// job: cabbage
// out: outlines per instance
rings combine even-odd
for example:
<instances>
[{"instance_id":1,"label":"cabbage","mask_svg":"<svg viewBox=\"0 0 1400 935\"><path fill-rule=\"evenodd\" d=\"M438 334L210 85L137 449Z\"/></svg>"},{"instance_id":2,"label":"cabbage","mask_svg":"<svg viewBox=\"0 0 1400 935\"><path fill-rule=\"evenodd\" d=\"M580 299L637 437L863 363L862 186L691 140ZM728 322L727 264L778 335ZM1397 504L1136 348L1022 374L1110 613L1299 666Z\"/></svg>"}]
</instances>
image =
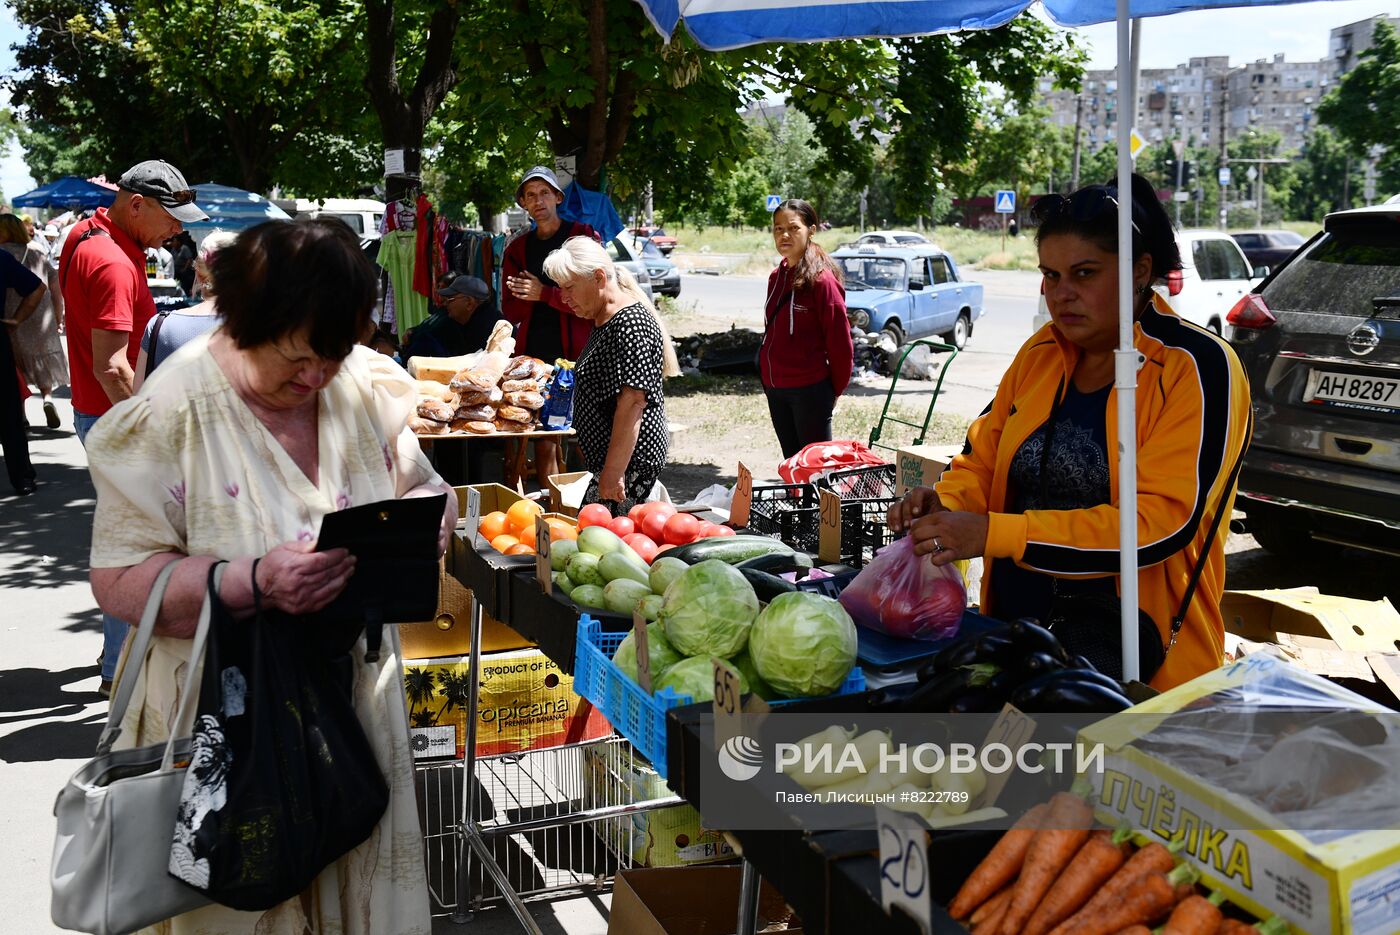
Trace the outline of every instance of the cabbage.
<instances>
[{"instance_id":1,"label":"cabbage","mask_svg":"<svg viewBox=\"0 0 1400 935\"><path fill-rule=\"evenodd\" d=\"M654 686L670 667L681 661L682 657L674 648L666 638L662 627L656 623L650 623L647 628L649 656L653 683ZM637 681L637 665L635 639L635 633L630 631L619 645L613 656L613 661L630 680Z\"/></svg>"},{"instance_id":2,"label":"cabbage","mask_svg":"<svg viewBox=\"0 0 1400 935\"><path fill-rule=\"evenodd\" d=\"M759 674L747 649L729 660L731 665L741 673L741 678L747 681L751 691L765 701L770 701L780 697L779 693Z\"/></svg>"},{"instance_id":3,"label":"cabbage","mask_svg":"<svg viewBox=\"0 0 1400 935\"><path fill-rule=\"evenodd\" d=\"M780 595L767 606L755 621L749 635L749 653L759 674L780 693L795 696L812 696L829 694L839 689L857 659L857 635L853 621L838 601L809 592L794 592Z\"/></svg>"},{"instance_id":4,"label":"cabbage","mask_svg":"<svg viewBox=\"0 0 1400 935\"><path fill-rule=\"evenodd\" d=\"M750 628L759 609L759 602L752 587L739 571L719 560L707 560L690 567L667 588L658 618L673 646L684 655L731 657L744 648L748 640Z\"/></svg>"},{"instance_id":5,"label":"cabbage","mask_svg":"<svg viewBox=\"0 0 1400 935\"><path fill-rule=\"evenodd\" d=\"M681 660L667 669L660 680L653 680L656 693L668 687L680 695L690 695L692 703L713 702L714 676L714 666L710 656L693 656ZM736 671L740 685L740 694L749 692L750 688L742 672Z\"/></svg>"}]
</instances>

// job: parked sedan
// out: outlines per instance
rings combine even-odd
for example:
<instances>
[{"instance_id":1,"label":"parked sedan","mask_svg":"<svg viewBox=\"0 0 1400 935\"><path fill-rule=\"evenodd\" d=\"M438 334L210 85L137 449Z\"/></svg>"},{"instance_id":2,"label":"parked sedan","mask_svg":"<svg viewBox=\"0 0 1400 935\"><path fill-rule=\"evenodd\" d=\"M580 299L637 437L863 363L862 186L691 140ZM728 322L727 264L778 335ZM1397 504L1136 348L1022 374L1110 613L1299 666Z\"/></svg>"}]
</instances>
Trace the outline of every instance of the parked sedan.
<instances>
[{"instance_id":1,"label":"parked sedan","mask_svg":"<svg viewBox=\"0 0 1400 935\"><path fill-rule=\"evenodd\" d=\"M1305 243L1305 239L1301 234L1287 230L1251 230L1232 233L1232 237L1244 253L1249 263L1255 267L1278 267Z\"/></svg>"},{"instance_id":2,"label":"parked sedan","mask_svg":"<svg viewBox=\"0 0 1400 935\"><path fill-rule=\"evenodd\" d=\"M668 234L663 228L658 226L653 227L642 226L631 229L631 233L636 237L647 239L654 243L660 252L665 255L669 255L677 245L677 238Z\"/></svg>"},{"instance_id":3,"label":"parked sedan","mask_svg":"<svg viewBox=\"0 0 1400 935\"><path fill-rule=\"evenodd\" d=\"M646 267L653 291L657 294L678 297L681 290L681 274L677 265L664 255L652 239L640 239L634 242Z\"/></svg>"},{"instance_id":4,"label":"parked sedan","mask_svg":"<svg viewBox=\"0 0 1400 935\"><path fill-rule=\"evenodd\" d=\"M952 257L930 245L895 247L865 245L840 248L832 255L843 271L848 318L853 326L868 332L885 331L899 346L908 338L937 337L961 350L972 334L973 324L983 313L983 285L963 280Z\"/></svg>"},{"instance_id":5,"label":"parked sedan","mask_svg":"<svg viewBox=\"0 0 1400 935\"><path fill-rule=\"evenodd\" d=\"M1308 561L1318 561L1317 542L1348 545L1400 555L1400 205L1386 205L1329 214L1322 231L1231 310L1232 342L1249 375L1255 418L1252 440L1240 474L1237 506L1247 514L1247 528L1266 550Z\"/></svg>"},{"instance_id":6,"label":"parked sedan","mask_svg":"<svg viewBox=\"0 0 1400 935\"><path fill-rule=\"evenodd\" d=\"M640 254L640 250L632 246L630 237L617 236L606 245L606 249L613 262L628 269L638 281L643 292L654 301L654 294L648 269Z\"/></svg>"}]
</instances>

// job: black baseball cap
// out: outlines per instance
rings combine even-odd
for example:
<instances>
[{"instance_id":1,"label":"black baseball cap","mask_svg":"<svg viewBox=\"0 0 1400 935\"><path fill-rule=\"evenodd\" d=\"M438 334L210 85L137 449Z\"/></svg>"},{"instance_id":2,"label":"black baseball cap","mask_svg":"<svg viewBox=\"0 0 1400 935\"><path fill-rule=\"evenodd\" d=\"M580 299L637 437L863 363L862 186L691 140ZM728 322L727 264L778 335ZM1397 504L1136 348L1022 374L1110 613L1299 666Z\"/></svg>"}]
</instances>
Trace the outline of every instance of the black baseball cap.
<instances>
[{"instance_id":1,"label":"black baseball cap","mask_svg":"<svg viewBox=\"0 0 1400 935\"><path fill-rule=\"evenodd\" d=\"M455 278L449 286L439 290L439 295L444 298L459 295L484 301L489 295L489 287L482 279L468 275L462 275Z\"/></svg>"},{"instance_id":2,"label":"black baseball cap","mask_svg":"<svg viewBox=\"0 0 1400 935\"><path fill-rule=\"evenodd\" d=\"M163 160L148 160L131 167L117 182L118 188L154 199L182 224L208 220L208 215L195 204L195 194L180 171Z\"/></svg>"}]
</instances>

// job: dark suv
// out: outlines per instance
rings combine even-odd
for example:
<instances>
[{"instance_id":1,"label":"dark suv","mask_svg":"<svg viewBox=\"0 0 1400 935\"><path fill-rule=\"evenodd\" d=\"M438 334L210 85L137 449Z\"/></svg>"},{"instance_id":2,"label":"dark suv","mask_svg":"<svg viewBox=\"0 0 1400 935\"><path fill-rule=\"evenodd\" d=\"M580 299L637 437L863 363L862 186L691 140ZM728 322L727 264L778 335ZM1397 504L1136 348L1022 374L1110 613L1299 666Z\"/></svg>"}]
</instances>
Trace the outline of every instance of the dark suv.
<instances>
[{"instance_id":1,"label":"dark suv","mask_svg":"<svg viewBox=\"0 0 1400 935\"><path fill-rule=\"evenodd\" d=\"M1328 215L1323 230L1230 311L1227 321L1234 326L1232 342L1249 375L1256 418L1252 439L1239 481L1238 507L1247 514L1247 527L1261 545L1272 552L1299 557L1310 539L1400 555L1400 205L1385 205Z\"/></svg>"}]
</instances>

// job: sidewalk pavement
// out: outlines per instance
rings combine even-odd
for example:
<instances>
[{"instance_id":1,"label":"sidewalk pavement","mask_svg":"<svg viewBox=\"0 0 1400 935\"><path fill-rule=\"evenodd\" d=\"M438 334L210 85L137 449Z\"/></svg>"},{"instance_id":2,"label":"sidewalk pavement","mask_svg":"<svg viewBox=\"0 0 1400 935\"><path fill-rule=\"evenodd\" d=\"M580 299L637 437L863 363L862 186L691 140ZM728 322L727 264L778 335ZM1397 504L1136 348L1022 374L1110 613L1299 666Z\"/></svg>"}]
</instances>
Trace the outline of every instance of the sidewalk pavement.
<instances>
[{"instance_id":1,"label":"sidewalk pavement","mask_svg":"<svg viewBox=\"0 0 1400 935\"><path fill-rule=\"evenodd\" d=\"M99 679L94 661L102 646L101 619L88 585L88 558L94 497L83 450L73 432L71 406L66 398L55 400L61 416L60 430L30 429L30 450L38 476L39 490L28 498L0 495L0 691L0 847L0 906L5 908L0 930L35 935L59 931L50 923L48 874L54 834L53 806L58 790L77 767L92 755L108 706L97 694ZM532 904L532 913L544 932L574 935L604 935L610 894ZM467 926L435 919L434 935L505 935L521 931L506 909L489 908ZM43 425L38 400L27 400L30 422Z\"/></svg>"}]
</instances>

